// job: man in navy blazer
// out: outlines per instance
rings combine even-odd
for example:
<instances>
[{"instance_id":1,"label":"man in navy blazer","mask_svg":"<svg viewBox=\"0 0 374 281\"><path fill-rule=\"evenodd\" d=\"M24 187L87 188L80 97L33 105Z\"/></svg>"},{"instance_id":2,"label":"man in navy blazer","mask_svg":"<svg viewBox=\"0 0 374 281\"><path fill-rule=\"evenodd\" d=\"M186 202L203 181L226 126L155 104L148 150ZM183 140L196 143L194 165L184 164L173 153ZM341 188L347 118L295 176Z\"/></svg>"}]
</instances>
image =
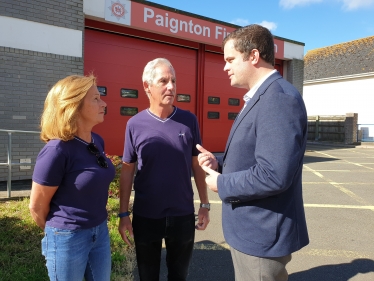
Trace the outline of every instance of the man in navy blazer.
<instances>
[{"instance_id":1,"label":"man in navy blazer","mask_svg":"<svg viewBox=\"0 0 374 281\"><path fill-rule=\"evenodd\" d=\"M228 73L232 86L249 90L244 97L245 104L232 126L223 156L215 158L213 154L198 145L200 152L198 157L199 163L209 175L206 179L209 188L218 193L222 201L222 220L224 236L230 246L235 272L235 280L256 281L262 280L273 281L283 281L288 280L286 265L291 259L291 254L309 243L302 196L302 167L307 138L307 115L303 99L295 87L284 79L274 68L274 46L273 37L269 30L259 25L249 25L231 33L223 40L224 58L226 63L224 69Z\"/></svg>"}]
</instances>

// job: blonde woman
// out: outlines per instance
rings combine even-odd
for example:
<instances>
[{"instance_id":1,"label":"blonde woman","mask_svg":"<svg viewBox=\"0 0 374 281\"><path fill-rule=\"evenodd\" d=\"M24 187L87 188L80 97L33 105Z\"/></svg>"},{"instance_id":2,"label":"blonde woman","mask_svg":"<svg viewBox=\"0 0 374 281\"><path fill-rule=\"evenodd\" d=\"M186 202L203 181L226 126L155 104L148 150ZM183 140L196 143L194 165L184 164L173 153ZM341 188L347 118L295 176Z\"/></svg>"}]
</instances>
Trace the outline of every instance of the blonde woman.
<instances>
[{"instance_id":1,"label":"blonde woman","mask_svg":"<svg viewBox=\"0 0 374 281\"><path fill-rule=\"evenodd\" d=\"M42 253L45 257L50 280L69 281L81 280L92 281L110 281L111 262L110 244L107 223L107 214L106 207L109 184L114 177L115 171L111 161L105 157L103 140L99 135L92 132L92 128L97 124L103 122L106 104L101 98L97 89L95 76L69 76L57 82L47 95L41 120L41 139L47 143L38 155L32 179L33 180L29 206L31 214L37 225L44 230L45 235L42 241Z\"/></svg>"}]
</instances>

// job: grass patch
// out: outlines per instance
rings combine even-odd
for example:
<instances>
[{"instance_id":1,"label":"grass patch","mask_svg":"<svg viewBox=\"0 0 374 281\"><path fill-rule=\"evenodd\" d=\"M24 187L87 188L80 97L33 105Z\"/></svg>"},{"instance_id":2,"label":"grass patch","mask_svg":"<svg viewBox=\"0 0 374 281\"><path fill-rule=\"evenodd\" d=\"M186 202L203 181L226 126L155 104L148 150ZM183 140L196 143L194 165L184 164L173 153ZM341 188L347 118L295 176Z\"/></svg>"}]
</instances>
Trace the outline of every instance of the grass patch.
<instances>
[{"instance_id":1,"label":"grass patch","mask_svg":"<svg viewBox=\"0 0 374 281\"><path fill-rule=\"evenodd\" d=\"M29 198L18 200L0 201L0 276L2 281L27 281L36 281L49 280L45 264L45 260L41 253L41 240L43 237L43 231L36 225L32 219L28 208L29 202ZM135 266L135 256L134 249L129 247L123 242L118 230L118 219L117 215L119 208L119 200L115 198L109 198L107 207L108 211L108 224L111 242L112 260L112 281L129 281L134 279L132 273Z\"/></svg>"}]
</instances>

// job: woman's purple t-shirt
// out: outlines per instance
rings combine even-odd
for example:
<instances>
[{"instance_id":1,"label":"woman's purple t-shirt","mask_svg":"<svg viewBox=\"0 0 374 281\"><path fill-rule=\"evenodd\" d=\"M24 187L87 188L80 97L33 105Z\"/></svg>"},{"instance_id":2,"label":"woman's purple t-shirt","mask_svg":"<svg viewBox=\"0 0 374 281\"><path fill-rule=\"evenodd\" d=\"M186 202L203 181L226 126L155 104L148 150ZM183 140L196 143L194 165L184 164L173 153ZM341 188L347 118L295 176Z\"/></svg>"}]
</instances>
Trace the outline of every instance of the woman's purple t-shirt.
<instances>
[{"instance_id":1,"label":"woman's purple t-shirt","mask_svg":"<svg viewBox=\"0 0 374 281\"><path fill-rule=\"evenodd\" d=\"M47 218L46 225L53 227L65 229L84 229L94 227L102 223L107 218L106 203L107 205L109 183L113 180L115 173L114 167L110 160L105 157L103 140L99 135L92 133L93 141L107 161L109 168L103 168L98 165L96 156L87 149L87 143L79 138L75 138L66 142L59 140L52 140L48 142L40 152L37 158L32 179L36 183L47 186L58 186L57 190L50 202L50 210Z\"/></svg>"},{"instance_id":2,"label":"woman's purple t-shirt","mask_svg":"<svg viewBox=\"0 0 374 281\"><path fill-rule=\"evenodd\" d=\"M196 144L201 144L201 139L196 116L189 112L175 107L174 111L167 119L163 120L152 114L149 110L145 110L132 117L127 123L123 161L129 163L133 163L138 161L138 170L135 177L134 184L135 196L133 210L135 214L149 218L161 218L169 216L180 216L194 213L193 194L191 179L191 173L192 157L197 156L199 152L196 148Z\"/></svg>"}]
</instances>

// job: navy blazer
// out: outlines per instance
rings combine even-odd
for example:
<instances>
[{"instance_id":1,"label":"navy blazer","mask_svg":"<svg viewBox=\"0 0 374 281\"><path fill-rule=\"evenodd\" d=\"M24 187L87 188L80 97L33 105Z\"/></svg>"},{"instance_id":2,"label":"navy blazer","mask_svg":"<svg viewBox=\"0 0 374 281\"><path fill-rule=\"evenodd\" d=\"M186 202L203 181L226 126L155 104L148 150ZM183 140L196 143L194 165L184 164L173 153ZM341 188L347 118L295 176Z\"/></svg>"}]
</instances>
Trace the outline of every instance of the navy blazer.
<instances>
[{"instance_id":1,"label":"navy blazer","mask_svg":"<svg viewBox=\"0 0 374 281\"><path fill-rule=\"evenodd\" d=\"M222 220L224 236L229 245L239 251L256 257L278 257L285 256L303 247L309 243L302 196L302 174L303 160L307 138L307 115L304 103L300 94L294 86L282 78L280 74L276 72L266 79L234 122L230 132L223 156L218 157L219 167L222 174L218 176L218 192L222 202Z\"/></svg>"}]
</instances>

